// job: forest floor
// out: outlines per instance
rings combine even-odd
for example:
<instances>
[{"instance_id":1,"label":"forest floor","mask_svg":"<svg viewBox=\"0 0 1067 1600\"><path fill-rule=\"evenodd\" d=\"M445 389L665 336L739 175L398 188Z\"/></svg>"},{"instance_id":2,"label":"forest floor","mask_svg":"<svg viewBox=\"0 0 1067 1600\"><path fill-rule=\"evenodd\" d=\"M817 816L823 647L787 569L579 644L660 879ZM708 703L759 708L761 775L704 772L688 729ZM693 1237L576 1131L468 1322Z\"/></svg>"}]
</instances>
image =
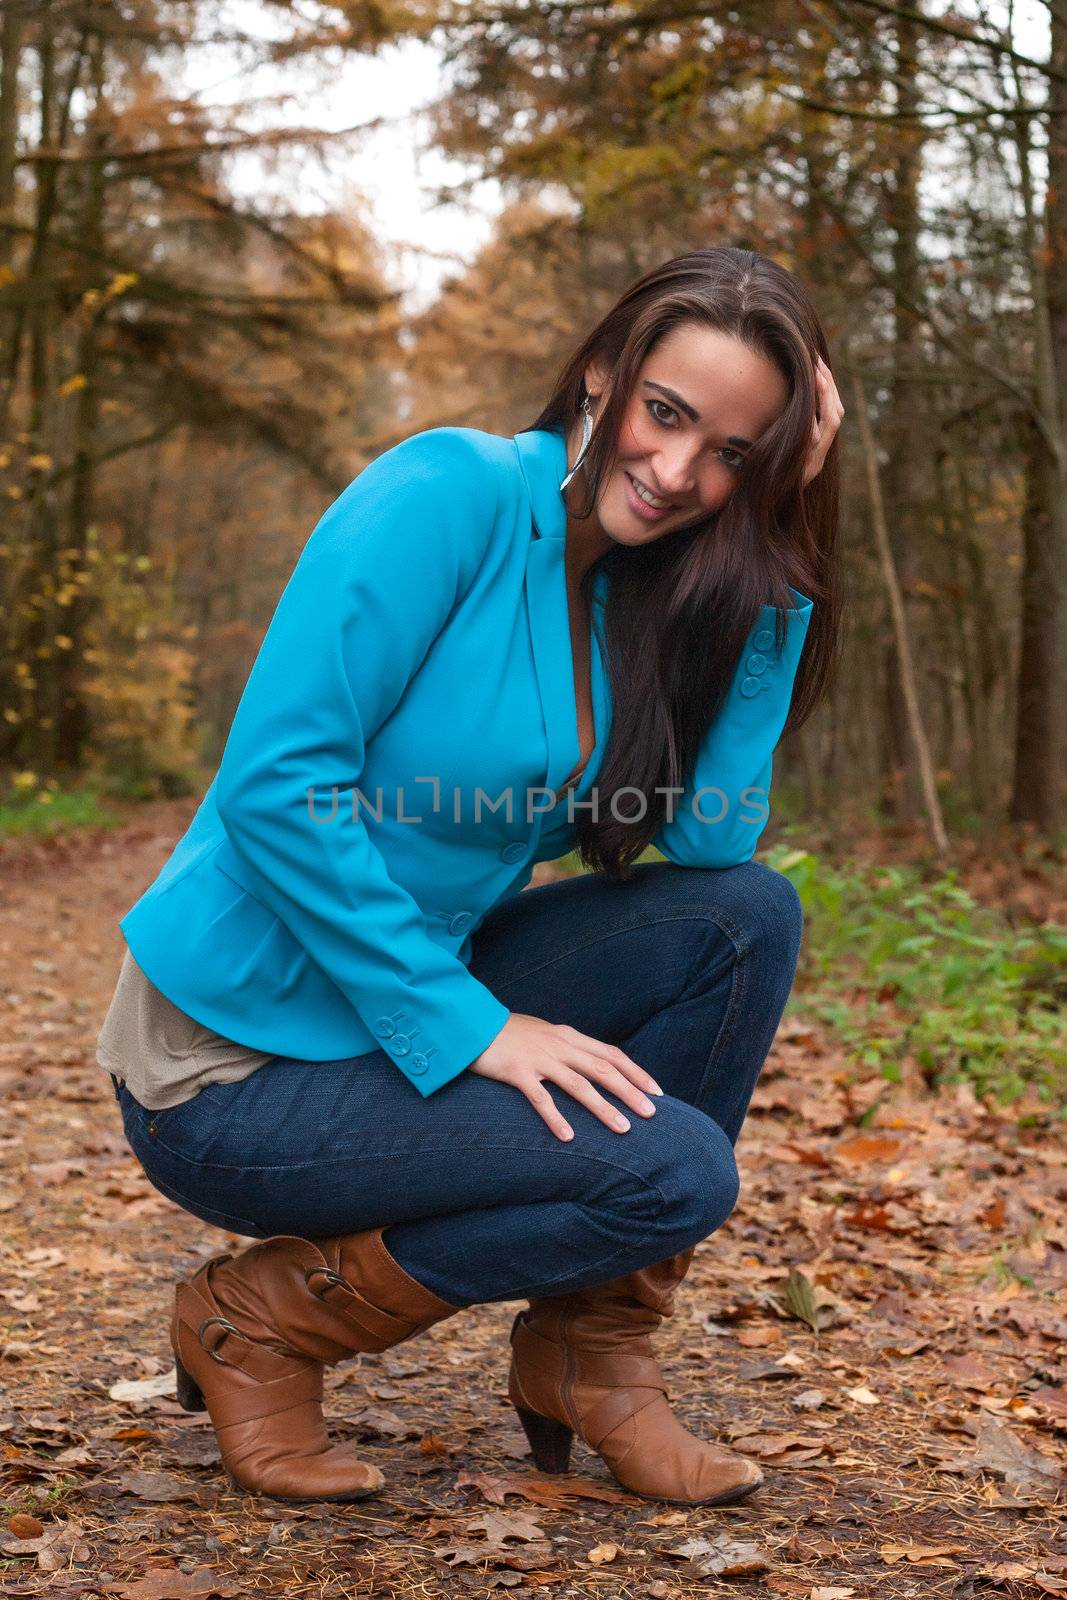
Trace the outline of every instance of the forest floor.
<instances>
[{"instance_id":1,"label":"forest floor","mask_svg":"<svg viewBox=\"0 0 1067 1600\"><path fill-rule=\"evenodd\" d=\"M676 1411L690 1427L759 1459L766 1483L737 1508L678 1508L622 1492L597 1457L578 1443L570 1476L538 1475L505 1392L512 1304L478 1306L394 1350L334 1369L327 1377L330 1424L385 1471L386 1489L351 1506L290 1506L241 1494L220 1469L210 1425L176 1406L166 1330L172 1282L208 1256L244 1243L192 1219L152 1190L126 1146L109 1079L94 1060L94 1043L122 956L118 920L157 873L195 808L187 801L133 808L122 829L53 842L16 841L0 849L0 1075L6 1108L0 1142L0 1594L206 1600L269 1593L298 1597L563 1596L797 1596L814 1599L1067 1594L1067 1193L1063 1125L1036 1097L1003 1109L978 1102L966 1086L940 1091L856 1074L830 1040L792 1013L782 1025L738 1148L744 1186L736 1214L699 1249L675 1317L656 1337Z\"/></svg>"}]
</instances>

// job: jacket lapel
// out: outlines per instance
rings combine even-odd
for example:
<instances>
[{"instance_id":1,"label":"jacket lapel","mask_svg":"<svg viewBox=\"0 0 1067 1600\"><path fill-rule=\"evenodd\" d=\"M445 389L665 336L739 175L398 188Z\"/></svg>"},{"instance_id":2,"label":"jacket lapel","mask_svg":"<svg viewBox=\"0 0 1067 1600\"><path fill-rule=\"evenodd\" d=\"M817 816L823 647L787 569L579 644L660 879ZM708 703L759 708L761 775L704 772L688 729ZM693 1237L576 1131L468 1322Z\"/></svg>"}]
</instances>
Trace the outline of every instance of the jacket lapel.
<instances>
[{"instance_id":1,"label":"jacket lapel","mask_svg":"<svg viewBox=\"0 0 1067 1600\"><path fill-rule=\"evenodd\" d=\"M562 432L533 430L515 435L514 443L532 509L533 529L527 556L525 591L532 646L548 746L548 769L544 784L552 793L559 789L580 758L566 582L566 509L559 485L567 471L566 444ZM595 746L578 787L579 794L593 782L605 740L610 704L602 656L593 626L590 653ZM602 605L607 576L602 573L594 591L594 612ZM549 827L558 816L548 818Z\"/></svg>"}]
</instances>

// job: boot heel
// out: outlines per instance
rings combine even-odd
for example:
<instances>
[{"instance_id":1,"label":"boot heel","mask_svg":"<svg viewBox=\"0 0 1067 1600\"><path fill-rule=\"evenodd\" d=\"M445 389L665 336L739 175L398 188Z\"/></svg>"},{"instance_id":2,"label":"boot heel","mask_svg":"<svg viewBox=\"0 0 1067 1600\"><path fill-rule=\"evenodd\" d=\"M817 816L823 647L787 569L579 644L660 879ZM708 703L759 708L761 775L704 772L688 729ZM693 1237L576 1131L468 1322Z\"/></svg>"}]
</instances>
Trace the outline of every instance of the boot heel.
<instances>
[{"instance_id":1,"label":"boot heel","mask_svg":"<svg viewBox=\"0 0 1067 1600\"><path fill-rule=\"evenodd\" d=\"M528 1441L535 1463L540 1471L551 1474L561 1473L569 1470L573 1430L567 1425L520 1406L515 1407Z\"/></svg>"},{"instance_id":2,"label":"boot heel","mask_svg":"<svg viewBox=\"0 0 1067 1600\"><path fill-rule=\"evenodd\" d=\"M206 1410L206 1404L200 1387L185 1369L179 1356L175 1355L176 1385L176 1395L179 1403L187 1412L197 1412Z\"/></svg>"}]
</instances>

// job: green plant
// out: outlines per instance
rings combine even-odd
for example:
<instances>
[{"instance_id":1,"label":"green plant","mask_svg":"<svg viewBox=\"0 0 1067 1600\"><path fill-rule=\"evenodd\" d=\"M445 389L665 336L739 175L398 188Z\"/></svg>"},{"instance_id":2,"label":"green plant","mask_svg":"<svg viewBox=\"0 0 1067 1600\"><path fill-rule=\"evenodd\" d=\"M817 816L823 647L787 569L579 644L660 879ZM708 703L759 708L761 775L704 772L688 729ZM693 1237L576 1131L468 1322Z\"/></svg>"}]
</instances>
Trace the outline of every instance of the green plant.
<instances>
[{"instance_id":1,"label":"green plant","mask_svg":"<svg viewBox=\"0 0 1067 1600\"><path fill-rule=\"evenodd\" d=\"M978 1091L1010 1103L1032 1082L1044 1098L1061 1097L1067 1087L1067 1032L1063 1022L1067 985L1067 928L1053 923L1013 929L996 911L979 905L959 882L954 868L932 877L930 870L911 866L832 866L806 851L779 844L767 853L766 863L790 877L804 906L806 926L797 994L800 1003L841 1038L862 1065L897 1079L906 1058L913 1059L929 1082L970 1080Z\"/></svg>"},{"instance_id":2,"label":"green plant","mask_svg":"<svg viewBox=\"0 0 1067 1600\"><path fill-rule=\"evenodd\" d=\"M52 836L87 827L111 828L119 825L121 818L103 804L99 787L89 784L70 790L62 790L55 778L42 782L34 772L22 772L14 775L6 791L0 788L0 837L35 836Z\"/></svg>"}]
</instances>

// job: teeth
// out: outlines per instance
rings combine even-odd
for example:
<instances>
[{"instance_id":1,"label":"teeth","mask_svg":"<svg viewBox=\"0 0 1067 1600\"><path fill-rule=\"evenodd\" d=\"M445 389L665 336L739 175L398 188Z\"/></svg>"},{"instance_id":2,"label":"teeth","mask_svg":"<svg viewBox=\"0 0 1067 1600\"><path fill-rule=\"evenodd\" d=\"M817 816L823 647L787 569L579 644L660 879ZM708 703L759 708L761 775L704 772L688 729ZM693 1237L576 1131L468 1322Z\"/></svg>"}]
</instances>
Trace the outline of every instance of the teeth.
<instances>
[{"instance_id":1,"label":"teeth","mask_svg":"<svg viewBox=\"0 0 1067 1600\"><path fill-rule=\"evenodd\" d=\"M655 498L631 475L630 481L639 497L651 507L657 509L664 509L668 504L668 502Z\"/></svg>"}]
</instances>

